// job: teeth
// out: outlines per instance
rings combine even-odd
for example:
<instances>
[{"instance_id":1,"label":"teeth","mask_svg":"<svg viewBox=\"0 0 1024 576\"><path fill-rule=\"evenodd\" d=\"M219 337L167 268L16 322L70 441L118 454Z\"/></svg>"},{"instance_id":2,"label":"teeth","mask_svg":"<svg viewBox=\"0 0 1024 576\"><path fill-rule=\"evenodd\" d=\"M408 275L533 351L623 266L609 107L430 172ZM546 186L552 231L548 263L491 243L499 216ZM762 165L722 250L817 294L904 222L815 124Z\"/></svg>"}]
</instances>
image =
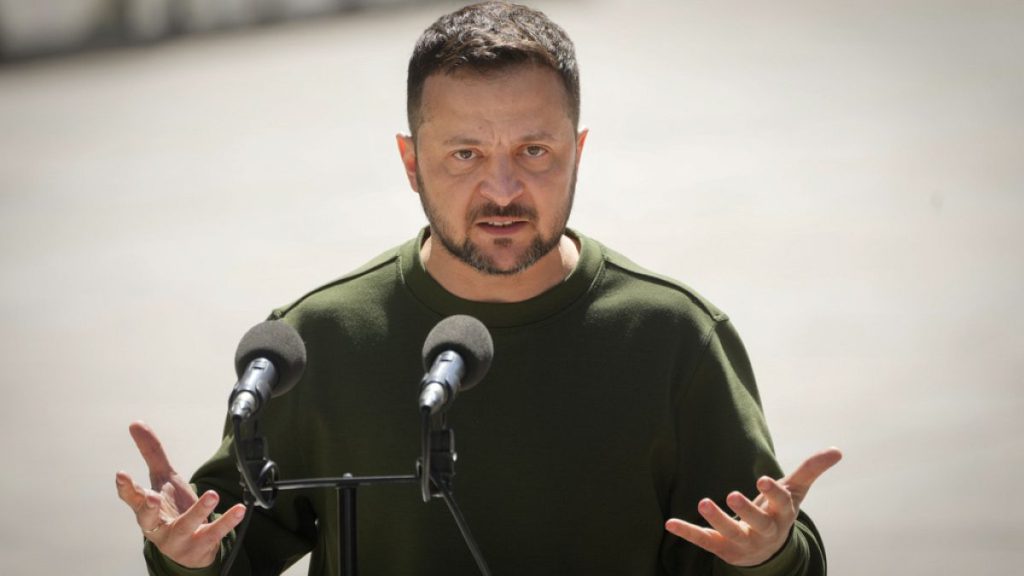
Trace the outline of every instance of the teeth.
<instances>
[{"instance_id":1,"label":"teeth","mask_svg":"<svg viewBox=\"0 0 1024 576\"><path fill-rule=\"evenodd\" d=\"M493 226L500 227L504 227L509 226L515 223L516 222L487 222L488 225Z\"/></svg>"}]
</instances>

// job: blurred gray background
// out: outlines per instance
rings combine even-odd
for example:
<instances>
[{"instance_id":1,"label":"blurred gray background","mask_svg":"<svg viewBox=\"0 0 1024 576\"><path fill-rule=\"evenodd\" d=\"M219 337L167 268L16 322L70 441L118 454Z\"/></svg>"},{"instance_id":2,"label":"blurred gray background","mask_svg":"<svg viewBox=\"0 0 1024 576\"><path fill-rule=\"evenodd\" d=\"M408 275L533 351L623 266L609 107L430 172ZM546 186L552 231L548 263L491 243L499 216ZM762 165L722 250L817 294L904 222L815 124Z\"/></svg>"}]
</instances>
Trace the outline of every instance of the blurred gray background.
<instances>
[{"instance_id":1,"label":"blurred gray background","mask_svg":"<svg viewBox=\"0 0 1024 576\"><path fill-rule=\"evenodd\" d=\"M840 445L847 458L817 484L805 505L824 532L832 575L1012 574L1024 564L1024 505L1016 493L1024 465L1022 282L1024 278L1024 3L1004 0L810 1L762 2L555 0L538 2L575 40L582 66L584 123L590 128L572 224L647 266L693 285L734 318L752 355L781 462L789 469L821 446ZM0 0L0 295L0 356L5 400L0 405L0 448L7 466L0 478L0 574L141 574L140 530L114 492L114 472L122 468L143 479L146 471L126 431L130 420L145 419L161 434L177 468L188 474L216 448L233 373L232 355L240 335L270 311L412 236L425 221L401 171L393 136L404 129L404 68L416 35L453 4L307 2L116 2Z\"/></svg>"}]
</instances>

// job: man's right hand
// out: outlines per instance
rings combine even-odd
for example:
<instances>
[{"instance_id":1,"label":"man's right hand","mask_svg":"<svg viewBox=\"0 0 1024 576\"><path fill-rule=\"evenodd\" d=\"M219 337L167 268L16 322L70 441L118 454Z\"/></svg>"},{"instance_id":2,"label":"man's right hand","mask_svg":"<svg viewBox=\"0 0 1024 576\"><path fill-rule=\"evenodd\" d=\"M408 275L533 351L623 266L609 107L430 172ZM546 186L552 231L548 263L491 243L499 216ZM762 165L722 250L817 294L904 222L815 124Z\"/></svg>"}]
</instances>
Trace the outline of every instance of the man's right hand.
<instances>
[{"instance_id":1,"label":"man's right hand","mask_svg":"<svg viewBox=\"0 0 1024 576\"><path fill-rule=\"evenodd\" d=\"M171 466L159 440L150 427L140 422L133 422L128 429L149 469L151 489L146 489L134 482L130 475L122 471L116 474L117 495L135 512L137 522L146 538L152 542L164 556L187 568L202 568L210 565L216 560L221 540L239 524L245 515L245 506L241 504L234 506L213 522L207 521L219 500L218 494L211 490L198 497L192 488Z\"/></svg>"}]
</instances>

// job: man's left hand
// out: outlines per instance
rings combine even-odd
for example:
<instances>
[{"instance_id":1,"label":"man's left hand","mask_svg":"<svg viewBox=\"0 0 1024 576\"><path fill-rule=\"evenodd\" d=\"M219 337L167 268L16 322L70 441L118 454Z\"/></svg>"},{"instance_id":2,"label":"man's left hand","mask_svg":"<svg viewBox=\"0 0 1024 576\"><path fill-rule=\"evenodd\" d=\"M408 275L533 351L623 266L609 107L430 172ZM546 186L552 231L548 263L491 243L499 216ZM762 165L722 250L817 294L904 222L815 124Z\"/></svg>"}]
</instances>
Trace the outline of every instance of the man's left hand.
<instances>
[{"instance_id":1,"label":"man's left hand","mask_svg":"<svg viewBox=\"0 0 1024 576\"><path fill-rule=\"evenodd\" d=\"M758 480L756 485L760 494L752 501L739 492L731 492L726 499L726 503L736 516L730 516L710 499L706 498L698 503L698 512L709 522L709 529L675 518L666 521L666 530L714 554L727 563L738 566L754 566L769 560L786 543L802 502L818 477L838 462L843 456L837 448L831 448L811 456L792 473L779 480L765 476Z\"/></svg>"}]
</instances>

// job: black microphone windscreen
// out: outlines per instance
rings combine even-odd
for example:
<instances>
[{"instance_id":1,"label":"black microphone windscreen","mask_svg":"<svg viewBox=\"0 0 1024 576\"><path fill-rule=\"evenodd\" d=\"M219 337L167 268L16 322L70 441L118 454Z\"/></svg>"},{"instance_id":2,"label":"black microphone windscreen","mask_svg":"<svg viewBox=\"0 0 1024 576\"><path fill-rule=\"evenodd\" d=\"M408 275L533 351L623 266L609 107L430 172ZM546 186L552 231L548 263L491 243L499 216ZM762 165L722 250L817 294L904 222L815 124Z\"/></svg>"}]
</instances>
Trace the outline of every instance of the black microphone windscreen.
<instances>
[{"instance_id":1,"label":"black microphone windscreen","mask_svg":"<svg viewBox=\"0 0 1024 576\"><path fill-rule=\"evenodd\" d=\"M493 358L493 342L489 332L482 322L468 315L454 315L441 320L431 331L424 342L423 351L424 369L430 369L438 355L447 350L454 351L460 355L466 367L466 372L462 379L462 390L470 388L479 382L487 372Z\"/></svg>"},{"instance_id":2,"label":"black microphone windscreen","mask_svg":"<svg viewBox=\"0 0 1024 576\"><path fill-rule=\"evenodd\" d=\"M236 374L241 377L251 361L257 358L266 358L273 363L278 375L278 381L271 395L275 397L287 392L301 379L306 363L306 349L303 341L295 329L281 321L265 321L251 328L240 340L235 357Z\"/></svg>"}]
</instances>

